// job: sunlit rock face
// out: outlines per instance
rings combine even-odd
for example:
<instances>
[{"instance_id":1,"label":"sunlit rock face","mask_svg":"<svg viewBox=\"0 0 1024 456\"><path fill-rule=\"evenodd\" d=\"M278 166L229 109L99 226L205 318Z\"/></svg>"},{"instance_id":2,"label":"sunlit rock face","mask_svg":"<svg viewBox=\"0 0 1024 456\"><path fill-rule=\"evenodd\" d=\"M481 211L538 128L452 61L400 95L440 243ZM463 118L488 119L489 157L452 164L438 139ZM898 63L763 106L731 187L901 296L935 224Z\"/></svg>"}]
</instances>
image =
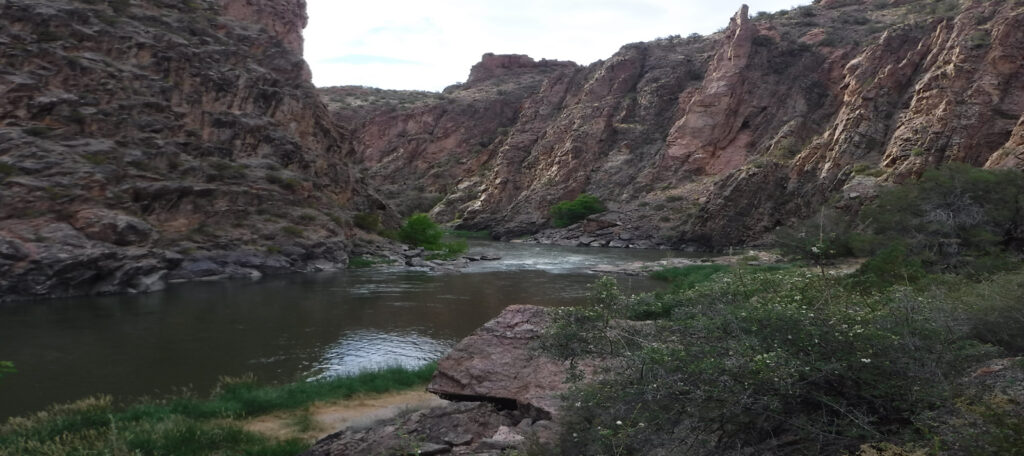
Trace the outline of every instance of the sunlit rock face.
<instances>
[{"instance_id":1,"label":"sunlit rock face","mask_svg":"<svg viewBox=\"0 0 1024 456\"><path fill-rule=\"evenodd\" d=\"M351 151L309 82L308 70L301 56L301 30L306 20L303 1L53 0L9 0L0 3L0 246L0 298L148 291L162 287L167 281L227 277L251 277L266 273L339 267L346 262L346 212L365 201L344 159Z\"/></svg>"},{"instance_id":2,"label":"sunlit rock face","mask_svg":"<svg viewBox=\"0 0 1024 456\"><path fill-rule=\"evenodd\" d=\"M901 182L949 160L991 167L1024 167L1022 116L1024 109L1024 12L1019 2L964 2L831 0L775 14L755 14L742 7L718 33L702 37L671 37L627 45L608 59L584 66L563 62L537 61L522 55L486 55L472 70L465 84L449 87L443 94L385 91L351 87L320 89L336 120L351 131L355 153L368 168L368 178L400 211L425 211L465 229L489 229L499 237L512 237L548 228L550 206L585 191L601 198L616 213L616 234L658 245L718 248L757 240L775 227L809 215L823 203L845 205L842 188L852 181Z\"/></svg>"}]
</instances>

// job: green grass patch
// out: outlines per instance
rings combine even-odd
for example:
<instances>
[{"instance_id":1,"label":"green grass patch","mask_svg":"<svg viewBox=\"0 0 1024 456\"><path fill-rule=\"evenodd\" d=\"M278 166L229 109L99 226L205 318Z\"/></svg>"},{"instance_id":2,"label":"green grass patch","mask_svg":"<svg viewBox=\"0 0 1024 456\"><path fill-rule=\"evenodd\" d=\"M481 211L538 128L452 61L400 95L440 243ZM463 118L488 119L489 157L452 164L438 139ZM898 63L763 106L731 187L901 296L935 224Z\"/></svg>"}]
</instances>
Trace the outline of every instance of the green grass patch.
<instances>
[{"instance_id":1,"label":"green grass patch","mask_svg":"<svg viewBox=\"0 0 1024 456\"><path fill-rule=\"evenodd\" d=\"M675 290L688 290L708 281L716 274L729 270L730 266L719 264L702 264L680 267L670 267L655 271L650 274L651 278L662 281L669 282Z\"/></svg>"},{"instance_id":2,"label":"green grass patch","mask_svg":"<svg viewBox=\"0 0 1024 456\"><path fill-rule=\"evenodd\" d=\"M395 367L365 372L347 377L275 386L260 385L251 378L226 379L208 399L187 395L157 400L145 400L128 406L119 406L108 396L95 397L64 405L55 406L31 416L11 419L0 427L0 454L32 456L37 455L135 454L152 455L295 455L307 449L308 443L295 439L277 440L245 430L239 420L283 410L304 410L314 402L347 399L359 394L382 393L408 389L426 384L436 369L436 362L416 369Z\"/></svg>"}]
</instances>

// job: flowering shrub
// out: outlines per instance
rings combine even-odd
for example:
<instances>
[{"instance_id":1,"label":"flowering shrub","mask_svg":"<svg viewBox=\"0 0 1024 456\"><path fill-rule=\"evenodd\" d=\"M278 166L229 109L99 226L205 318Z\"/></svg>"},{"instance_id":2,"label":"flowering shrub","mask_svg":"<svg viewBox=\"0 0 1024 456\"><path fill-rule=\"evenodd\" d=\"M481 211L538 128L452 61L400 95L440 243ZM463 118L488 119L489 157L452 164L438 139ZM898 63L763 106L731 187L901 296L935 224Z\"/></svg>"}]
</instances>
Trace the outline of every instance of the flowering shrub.
<instances>
[{"instance_id":1,"label":"flowering shrub","mask_svg":"<svg viewBox=\"0 0 1024 456\"><path fill-rule=\"evenodd\" d=\"M802 271L760 272L736 269L696 288L654 298L621 296L610 282L599 283L594 304L588 308L560 310L544 343L545 350L562 359L598 358L613 369L589 383L577 381L566 399L563 450L570 454L724 454L742 449L755 454L835 454L867 442L897 439L913 432L916 417L949 402L952 380L970 363L992 355L993 350L969 339L950 320L947 308L905 287L881 292L858 293L840 279ZM652 298L670 310L669 317L644 323L616 320L634 314L635 306L649 306Z\"/></svg>"}]
</instances>

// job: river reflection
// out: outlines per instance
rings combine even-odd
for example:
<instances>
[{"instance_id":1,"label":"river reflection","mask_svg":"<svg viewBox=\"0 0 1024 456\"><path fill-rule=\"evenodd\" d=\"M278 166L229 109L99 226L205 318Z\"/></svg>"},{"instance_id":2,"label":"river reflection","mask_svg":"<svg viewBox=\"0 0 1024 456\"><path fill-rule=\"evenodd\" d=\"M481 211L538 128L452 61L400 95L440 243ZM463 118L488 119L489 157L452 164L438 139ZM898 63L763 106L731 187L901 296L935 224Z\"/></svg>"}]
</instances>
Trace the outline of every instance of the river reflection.
<instances>
[{"instance_id":1,"label":"river reflection","mask_svg":"<svg viewBox=\"0 0 1024 456\"><path fill-rule=\"evenodd\" d=\"M239 281L177 285L163 292L145 295L83 298L16 303L0 306L0 359L14 361L19 372L3 378L0 387L0 418L99 393L122 398L163 395L184 387L205 395L221 377L252 373L262 381L290 381L345 374L372 367L395 364L412 366L438 358L457 341L513 303L563 307L584 302L589 285L598 277L585 271L593 265L665 257L665 252L600 249L579 249L476 242L471 251L503 256L502 261L474 263L466 273L442 274L384 268L319 274L278 276L256 282ZM660 286L642 278L619 278L624 289L639 292Z\"/></svg>"}]
</instances>

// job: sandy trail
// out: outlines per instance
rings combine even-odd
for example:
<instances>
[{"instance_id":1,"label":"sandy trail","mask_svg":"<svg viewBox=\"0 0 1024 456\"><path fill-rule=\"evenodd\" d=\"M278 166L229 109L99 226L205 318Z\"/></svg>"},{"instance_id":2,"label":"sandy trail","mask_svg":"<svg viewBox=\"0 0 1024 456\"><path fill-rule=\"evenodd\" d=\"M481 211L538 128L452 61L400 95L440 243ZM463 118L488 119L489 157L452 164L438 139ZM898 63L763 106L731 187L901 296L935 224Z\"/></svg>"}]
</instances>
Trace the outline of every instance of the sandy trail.
<instances>
[{"instance_id":1,"label":"sandy trail","mask_svg":"<svg viewBox=\"0 0 1024 456\"><path fill-rule=\"evenodd\" d=\"M434 395L423 391L402 391L388 394L360 396L340 401L313 404L305 410L282 412L255 418L243 424L246 429L276 438L300 438L313 441L345 428L366 426L376 421L443 404L447 402Z\"/></svg>"}]
</instances>

